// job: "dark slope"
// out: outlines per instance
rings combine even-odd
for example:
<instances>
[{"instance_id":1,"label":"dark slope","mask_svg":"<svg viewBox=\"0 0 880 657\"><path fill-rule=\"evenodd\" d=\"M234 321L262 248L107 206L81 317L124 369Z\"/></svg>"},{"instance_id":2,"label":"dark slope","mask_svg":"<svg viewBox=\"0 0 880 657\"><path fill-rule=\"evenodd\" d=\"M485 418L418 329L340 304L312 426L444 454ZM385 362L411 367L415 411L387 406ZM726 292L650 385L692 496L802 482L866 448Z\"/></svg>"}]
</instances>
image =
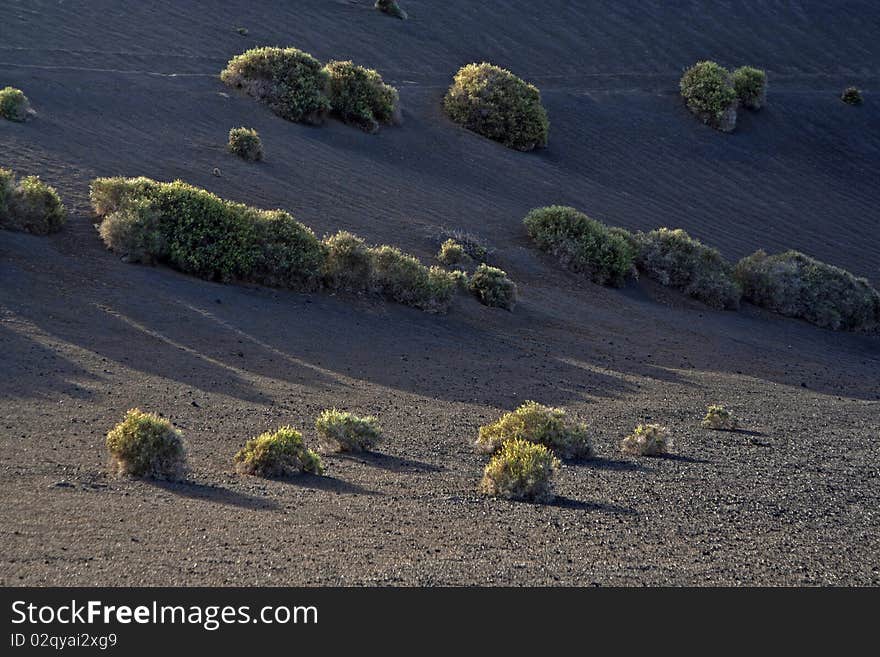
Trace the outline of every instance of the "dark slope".
<instances>
[{"instance_id":1,"label":"dark slope","mask_svg":"<svg viewBox=\"0 0 880 657\"><path fill-rule=\"evenodd\" d=\"M1 165L40 175L57 187L73 210L69 228L48 240L0 232L0 401L3 558L2 583L692 583L877 583L877 480L880 348L876 337L837 334L747 308L739 313L715 313L644 282L619 291L588 285L530 249L520 224L528 208L548 203L570 203L603 220L632 228L680 225L734 258L760 248L797 248L877 280L880 116L871 92L880 77L880 12L873 3L731 3L706 10L706 3L547 3L406 2L412 21L381 17L363 2L205 3L13 2L0 29L0 81L24 88L40 116L24 126L0 122ZM497 259L521 285L522 301L512 315L461 298L447 318L363 300L209 284L162 269L124 265L103 249L88 213L87 184L96 175L183 178L228 198L289 209L320 233L342 228L431 257L439 225L469 229L498 248ZM288 123L223 87L216 76L230 56L256 44L297 45L323 59L349 57L376 68L401 89L405 124L371 136L333 121L321 130ZM473 492L483 461L469 449L478 425L529 397L562 406L594 426L601 462L563 469L557 507L485 502ZM229 459L244 438L286 422L307 429L320 408L334 405L379 414L390 436L381 457L329 458L329 480L265 482L234 476ZM439 102L457 66L483 58L506 66L541 86L552 122L550 148L535 154L518 154L459 129L443 117ZM158 486L109 480L104 473L103 433L133 404L164 412L186 431L195 485ZM766 67L771 77L770 105L727 137L700 125L682 108L675 90L681 69L703 56ZM615 441L642 418L667 423L676 433L682 458L641 463L616 459ZM260 130L268 160L254 167L224 153L227 130L242 123ZM706 403L732 405L752 433L716 435L695 429ZM849 109L835 95L849 82L866 87L866 106Z\"/></svg>"}]
</instances>

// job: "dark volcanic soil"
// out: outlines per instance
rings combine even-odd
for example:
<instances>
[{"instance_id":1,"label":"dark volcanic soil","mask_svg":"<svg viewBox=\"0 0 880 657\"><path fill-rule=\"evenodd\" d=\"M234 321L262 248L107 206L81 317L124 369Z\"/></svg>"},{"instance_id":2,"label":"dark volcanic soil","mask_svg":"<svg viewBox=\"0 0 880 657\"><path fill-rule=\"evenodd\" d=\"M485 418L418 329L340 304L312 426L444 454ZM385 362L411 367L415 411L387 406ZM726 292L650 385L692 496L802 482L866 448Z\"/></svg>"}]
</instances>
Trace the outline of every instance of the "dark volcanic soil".
<instances>
[{"instance_id":1,"label":"dark volcanic soil","mask_svg":"<svg viewBox=\"0 0 880 657\"><path fill-rule=\"evenodd\" d=\"M39 115L23 126L0 121L0 164L55 184L72 211L67 229L50 239L0 232L0 584L120 585L209 584L879 584L880 337L829 332L747 306L739 313L712 311L644 281L613 291L586 283L530 248L520 225L528 208L549 203L573 204L597 218L633 229L681 226L734 259L757 249L797 248L879 282L880 112L872 92L880 80L880 10L874 2L727 3L605 2L405 2L411 21L392 21L360 2L9 2L0 29L0 82L24 89ZM163 269L124 264L103 248L88 210L88 181L99 174L179 178L259 207L286 207L320 234L342 228L431 257L440 225L477 232L497 249L494 258L520 285L521 304L510 314L463 297L442 317L372 300L212 284ZM372 136L336 122L319 129L284 122L258 103L231 93L215 77L232 54L262 44L296 45L323 59L351 59L375 67L401 91L405 123ZM528 398L560 406L593 428L599 459L560 470L557 503L547 506L488 500L474 492L485 460L471 450L478 426ZM539 85L551 118L551 146L540 153L518 154L455 127L439 109L444 90L459 65L484 58L507 67ZM246 438L281 424L294 424L314 441L313 417L330 405L380 416L388 438L376 455L326 458L328 475L273 482L234 474L230 458ZM165 414L186 433L191 474L183 484L113 480L105 471L104 433L133 405ZM727 137L700 125L681 107L676 91L681 69L701 58L765 67L771 79L769 105ZM664 459L623 458L616 449L619 438L644 419L671 427L678 455ZM251 166L223 152L228 128L244 124L261 131L267 161ZM745 431L721 434L697 428L707 403L722 402L741 416ZM848 83L866 89L866 105L851 109L836 98Z\"/></svg>"}]
</instances>

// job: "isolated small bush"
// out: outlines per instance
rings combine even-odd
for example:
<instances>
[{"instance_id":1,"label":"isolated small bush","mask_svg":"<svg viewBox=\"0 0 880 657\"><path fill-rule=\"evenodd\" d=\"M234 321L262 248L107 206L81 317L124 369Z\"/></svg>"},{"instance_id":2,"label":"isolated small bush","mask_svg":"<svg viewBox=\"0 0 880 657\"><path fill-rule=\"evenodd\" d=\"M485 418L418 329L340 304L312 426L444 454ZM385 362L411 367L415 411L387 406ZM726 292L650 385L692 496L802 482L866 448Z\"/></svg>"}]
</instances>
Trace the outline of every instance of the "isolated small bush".
<instances>
[{"instance_id":1,"label":"isolated small bush","mask_svg":"<svg viewBox=\"0 0 880 657\"><path fill-rule=\"evenodd\" d=\"M369 288L372 265L372 261L369 247L365 243L363 239L347 231L340 231L336 234L324 238L323 243L326 249L326 256L323 267L323 273L325 284L332 289L343 290L354 292L364 291Z\"/></svg>"},{"instance_id":2,"label":"isolated small bush","mask_svg":"<svg viewBox=\"0 0 880 657\"><path fill-rule=\"evenodd\" d=\"M567 459L590 458L593 453L586 426L568 421L564 410L545 406L533 401L527 401L512 412L507 412L496 422L481 427L476 444L478 450L484 453L492 453L498 451L506 441L518 439L544 445L562 458Z\"/></svg>"},{"instance_id":3,"label":"isolated small bush","mask_svg":"<svg viewBox=\"0 0 880 657\"><path fill-rule=\"evenodd\" d=\"M860 105L863 101L862 95L859 89L853 86L850 86L845 89L841 95L841 100L845 103L851 105Z\"/></svg>"},{"instance_id":4,"label":"isolated small bush","mask_svg":"<svg viewBox=\"0 0 880 657\"><path fill-rule=\"evenodd\" d=\"M376 132L382 124L392 124L399 116L399 98L397 90L392 86L385 84L381 76L374 70L354 64L350 61L332 61L325 66L324 71L329 81L328 92L332 112L348 123L354 124L371 133Z\"/></svg>"},{"instance_id":5,"label":"isolated small bush","mask_svg":"<svg viewBox=\"0 0 880 657\"><path fill-rule=\"evenodd\" d=\"M143 412L136 408L127 412L123 421L107 434L106 445L110 454L112 466L117 473L139 477L149 477L174 479L181 475L185 466L185 452L181 433L173 427L169 421L152 414Z\"/></svg>"},{"instance_id":6,"label":"isolated small bush","mask_svg":"<svg viewBox=\"0 0 880 657\"><path fill-rule=\"evenodd\" d=\"M486 467L480 485L480 491L488 495L517 500L540 502L547 502L552 500L554 496L552 488L553 478L559 464L552 452L542 445L519 439L513 439L504 443L499 452L492 457Z\"/></svg>"},{"instance_id":7,"label":"isolated small bush","mask_svg":"<svg viewBox=\"0 0 880 657\"><path fill-rule=\"evenodd\" d=\"M323 468L319 454L306 447L300 433L291 427L285 425L274 432L267 432L247 441L245 445L233 458L236 468L241 473L265 477L280 477L303 473L322 474Z\"/></svg>"},{"instance_id":8,"label":"isolated small bush","mask_svg":"<svg viewBox=\"0 0 880 657\"><path fill-rule=\"evenodd\" d=\"M394 0L376 0L374 7L384 13L390 16L404 20L408 17L405 11L399 7L398 3Z\"/></svg>"},{"instance_id":9,"label":"isolated small bush","mask_svg":"<svg viewBox=\"0 0 880 657\"><path fill-rule=\"evenodd\" d=\"M717 250L706 246L680 229L661 228L647 233L638 233L635 237L640 249L636 260L639 270L663 285L675 288L713 308L722 309L733 309L738 308L742 290L733 275L733 267L725 261Z\"/></svg>"},{"instance_id":10,"label":"isolated small bush","mask_svg":"<svg viewBox=\"0 0 880 657\"><path fill-rule=\"evenodd\" d=\"M22 91L10 86L0 89L0 117L11 121L22 122L28 119L33 113L28 99Z\"/></svg>"},{"instance_id":11,"label":"isolated small bush","mask_svg":"<svg viewBox=\"0 0 880 657\"><path fill-rule=\"evenodd\" d=\"M230 129L227 149L231 152L249 161L259 161L263 159L263 149L262 142L258 133L255 129L251 129L244 127Z\"/></svg>"},{"instance_id":12,"label":"isolated small bush","mask_svg":"<svg viewBox=\"0 0 880 657\"><path fill-rule=\"evenodd\" d=\"M267 103L274 112L288 120L313 124L321 124L330 108L330 102L325 92L329 80L320 62L309 54L295 48L262 47L249 50L231 59L220 75L222 81L229 86L242 89L250 95Z\"/></svg>"},{"instance_id":13,"label":"isolated small bush","mask_svg":"<svg viewBox=\"0 0 880 657\"><path fill-rule=\"evenodd\" d=\"M323 411L316 421L316 429L322 445L329 450L341 452L358 452L372 449L381 438L381 430L375 417L370 416L362 417L346 412L342 412L335 409L329 409Z\"/></svg>"},{"instance_id":14,"label":"isolated small bush","mask_svg":"<svg viewBox=\"0 0 880 657\"><path fill-rule=\"evenodd\" d=\"M736 94L741 104L747 108L758 111L766 103L767 77L763 70L748 66L743 66L733 71L731 78Z\"/></svg>"},{"instance_id":15,"label":"isolated small bush","mask_svg":"<svg viewBox=\"0 0 880 657\"><path fill-rule=\"evenodd\" d=\"M59 231L63 226L67 217L67 212L56 190L43 182L36 176L29 176L17 181L13 171L6 169L0 169L0 228L27 232L39 235L45 235Z\"/></svg>"},{"instance_id":16,"label":"isolated small bush","mask_svg":"<svg viewBox=\"0 0 880 657\"><path fill-rule=\"evenodd\" d=\"M736 267L736 275L742 286L745 298L756 305L764 307L784 315L801 318L820 326L837 330L864 330L880 326L880 293L864 278L860 278L843 269L824 263L802 253L791 250L780 254L769 255L761 251L742 259Z\"/></svg>"},{"instance_id":17,"label":"isolated small bush","mask_svg":"<svg viewBox=\"0 0 880 657\"><path fill-rule=\"evenodd\" d=\"M621 446L622 453L638 456L657 456L670 453L673 446L673 441L667 429L657 424L639 424L632 434L623 439Z\"/></svg>"},{"instance_id":18,"label":"isolated small bush","mask_svg":"<svg viewBox=\"0 0 880 657\"><path fill-rule=\"evenodd\" d=\"M573 271L586 274L594 283L621 286L633 269L634 250L629 238L623 237L623 229L612 229L571 207L559 206L550 206L531 210L524 220L527 231L538 247L559 259L563 266Z\"/></svg>"},{"instance_id":19,"label":"isolated small bush","mask_svg":"<svg viewBox=\"0 0 880 657\"><path fill-rule=\"evenodd\" d=\"M471 258L466 251L464 247L453 239L447 239L441 246L436 259L443 264L448 266L459 265L465 265L471 261Z\"/></svg>"},{"instance_id":20,"label":"isolated small bush","mask_svg":"<svg viewBox=\"0 0 880 657\"><path fill-rule=\"evenodd\" d=\"M706 429L732 431L737 429L738 423L734 415L722 405L711 405L708 406L706 415L702 421L701 426Z\"/></svg>"},{"instance_id":21,"label":"isolated small bush","mask_svg":"<svg viewBox=\"0 0 880 657\"><path fill-rule=\"evenodd\" d=\"M470 278L469 287L470 291L479 299L482 304L492 307L497 307L512 311L517 301L517 289L516 285L503 270L483 264L481 264Z\"/></svg>"},{"instance_id":22,"label":"isolated small bush","mask_svg":"<svg viewBox=\"0 0 880 657\"><path fill-rule=\"evenodd\" d=\"M494 250L487 246L482 238L465 230L457 229L442 228L439 233L440 239L450 240L459 245L470 259L480 262L488 262L488 258L494 253Z\"/></svg>"},{"instance_id":23,"label":"isolated small bush","mask_svg":"<svg viewBox=\"0 0 880 657\"><path fill-rule=\"evenodd\" d=\"M453 274L438 267L426 267L416 258L388 245L370 248L371 265L370 280L370 289L395 301L420 308L429 312L445 312L451 303L458 281Z\"/></svg>"},{"instance_id":24,"label":"isolated small bush","mask_svg":"<svg viewBox=\"0 0 880 657\"><path fill-rule=\"evenodd\" d=\"M549 122L537 88L504 69L485 62L466 65L459 70L445 97L444 105L447 113L452 120L470 130L517 150L528 151L548 144Z\"/></svg>"},{"instance_id":25,"label":"isolated small bush","mask_svg":"<svg viewBox=\"0 0 880 657\"><path fill-rule=\"evenodd\" d=\"M729 132L735 128L736 118L737 93L733 86L729 72L713 61L701 61L687 70L680 80L680 90L689 110L708 125L722 131Z\"/></svg>"}]
</instances>

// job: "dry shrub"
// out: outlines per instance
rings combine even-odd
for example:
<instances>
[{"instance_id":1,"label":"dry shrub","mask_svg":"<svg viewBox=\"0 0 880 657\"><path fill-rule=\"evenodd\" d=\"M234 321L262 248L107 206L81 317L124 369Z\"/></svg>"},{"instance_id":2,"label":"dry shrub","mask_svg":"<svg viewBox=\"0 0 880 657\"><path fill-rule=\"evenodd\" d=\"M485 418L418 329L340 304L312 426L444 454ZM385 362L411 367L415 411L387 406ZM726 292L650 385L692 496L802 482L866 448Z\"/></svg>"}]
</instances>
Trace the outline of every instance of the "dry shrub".
<instances>
[{"instance_id":1,"label":"dry shrub","mask_svg":"<svg viewBox=\"0 0 880 657\"><path fill-rule=\"evenodd\" d=\"M708 406L706 415L700 424L703 428L715 430L733 431L737 429L738 423L734 415L722 405L712 405Z\"/></svg>"},{"instance_id":2,"label":"dry shrub","mask_svg":"<svg viewBox=\"0 0 880 657\"><path fill-rule=\"evenodd\" d=\"M624 438L621 444L621 450L626 454L638 456L658 456L668 454L673 447L673 441L667 429L658 424L639 424L631 435Z\"/></svg>"},{"instance_id":3,"label":"dry shrub","mask_svg":"<svg viewBox=\"0 0 880 657\"><path fill-rule=\"evenodd\" d=\"M106 445L110 454L112 467L119 474L141 477L172 479L178 478L183 472L185 467L185 452L181 433L173 427L169 421L152 414L143 412L136 408L127 412L125 419L107 434Z\"/></svg>"},{"instance_id":4,"label":"dry shrub","mask_svg":"<svg viewBox=\"0 0 880 657\"><path fill-rule=\"evenodd\" d=\"M381 430L375 417L370 416L360 417L351 413L339 411L335 409L328 409L323 411L316 421L316 429L322 445L325 449L340 452L358 452L371 450L381 439Z\"/></svg>"},{"instance_id":5,"label":"dry shrub","mask_svg":"<svg viewBox=\"0 0 880 657\"><path fill-rule=\"evenodd\" d=\"M552 488L553 478L559 463L550 450L544 446L520 439L513 439L504 443L499 452L492 457L486 467L480 485L480 491L488 495L517 500L540 502L547 502L552 500L554 496Z\"/></svg>"},{"instance_id":6,"label":"dry shrub","mask_svg":"<svg viewBox=\"0 0 880 657\"><path fill-rule=\"evenodd\" d=\"M527 401L514 411L506 413L496 422L481 427L476 444L478 450L484 453L492 453L498 451L505 442L512 440L524 440L545 446L561 458L567 459L590 458L593 454L586 425L568 421L564 410L545 406L533 401Z\"/></svg>"},{"instance_id":7,"label":"dry shrub","mask_svg":"<svg viewBox=\"0 0 880 657\"><path fill-rule=\"evenodd\" d=\"M482 304L492 307L497 307L512 311L517 301L517 289L516 285L503 270L483 264L481 264L471 276L468 286L470 290Z\"/></svg>"},{"instance_id":8,"label":"dry shrub","mask_svg":"<svg viewBox=\"0 0 880 657\"><path fill-rule=\"evenodd\" d=\"M237 470L242 473L264 477L280 477L293 475L305 472L320 475L324 471L319 455L306 447L300 433L291 427L285 426L273 432L267 432L247 441L245 445L233 458Z\"/></svg>"}]
</instances>

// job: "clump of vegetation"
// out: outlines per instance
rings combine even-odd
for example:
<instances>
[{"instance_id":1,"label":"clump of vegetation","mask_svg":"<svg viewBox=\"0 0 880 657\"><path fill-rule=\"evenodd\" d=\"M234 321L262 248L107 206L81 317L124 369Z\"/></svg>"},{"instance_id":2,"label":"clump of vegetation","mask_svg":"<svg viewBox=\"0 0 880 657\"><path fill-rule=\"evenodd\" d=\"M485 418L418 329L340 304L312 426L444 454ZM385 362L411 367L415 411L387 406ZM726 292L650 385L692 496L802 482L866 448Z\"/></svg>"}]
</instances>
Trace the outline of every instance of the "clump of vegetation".
<instances>
[{"instance_id":1,"label":"clump of vegetation","mask_svg":"<svg viewBox=\"0 0 880 657\"><path fill-rule=\"evenodd\" d=\"M738 423L734 415L722 405L708 405L706 416L702 419L701 426L708 429L716 430L733 431L737 429Z\"/></svg>"},{"instance_id":2,"label":"clump of vegetation","mask_svg":"<svg viewBox=\"0 0 880 657\"><path fill-rule=\"evenodd\" d=\"M19 89L8 86L0 90L0 117L11 121L20 122L25 121L34 114L29 101L25 94Z\"/></svg>"},{"instance_id":3,"label":"clump of vegetation","mask_svg":"<svg viewBox=\"0 0 880 657\"><path fill-rule=\"evenodd\" d=\"M706 246L680 229L661 228L647 233L639 233L635 236L639 249L636 262L639 270L666 286L681 290L686 294L714 308L723 309L733 309L738 308L742 290L733 275L733 267L725 261L717 250Z\"/></svg>"},{"instance_id":4,"label":"clump of vegetation","mask_svg":"<svg viewBox=\"0 0 880 657\"><path fill-rule=\"evenodd\" d=\"M331 111L345 121L354 124L371 133L378 131L380 125L393 123L399 116L399 98L397 90L392 86L385 84L381 76L374 70L354 64L350 61L332 61L325 66L324 71L329 81L327 88L331 106Z\"/></svg>"},{"instance_id":5,"label":"clump of vegetation","mask_svg":"<svg viewBox=\"0 0 880 657\"><path fill-rule=\"evenodd\" d=\"M528 151L548 144L549 122L537 88L504 69L485 62L466 65L459 70L445 97L444 105L447 113L452 120L470 130L517 150Z\"/></svg>"},{"instance_id":6,"label":"clump of vegetation","mask_svg":"<svg viewBox=\"0 0 880 657\"><path fill-rule=\"evenodd\" d=\"M263 159L263 148L261 138L256 130L244 127L230 129L227 147L229 151L249 161L259 161Z\"/></svg>"},{"instance_id":7,"label":"clump of vegetation","mask_svg":"<svg viewBox=\"0 0 880 657\"><path fill-rule=\"evenodd\" d=\"M763 70L748 66L742 66L733 71L731 78L737 96L741 104L747 108L758 111L766 103L767 77Z\"/></svg>"},{"instance_id":8,"label":"clump of vegetation","mask_svg":"<svg viewBox=\"0 0 880 657\"><path fill-rule=\"evenodd\" d=\"M398 3L394 0L376 0L374 7L378 10L390 16L404 20L408 17L405 11L399 7Z\"/></svg>"},{"instance_id":9,"label":"clump of vegetation","mask_svg":"<svg viewBox=\"0 0 880 657\"><path fill-rule=\"evenodd\" d=\"M486 467L480 485L480 491L488 495L502 497L509 499L539 502L547 502L552 500L554 496L552 488L553 477L560 464L552 452L542 445L520 439L512 439L504 443L499 452L492 457Z\"/></svg>"},{"instance_id":10,"label":"clump of vegetation","mask_svg":"<svg viewBox=\"0 0 880 657\"><path fill-rule=\"evenodd\" d=\"M309 54L295 48L262 47L249 50L231 59L220 75L222 81L230 87L240 88L250 95L267 103L274 112L287 120L318 125L323 122L330 108L330 101L325 93L329 80L320 62Z\"/></svg>"},{"instance_id":11,"label":"clump of vegetation","mask_svg":"<svg viewBox=\"0 0 880 657\"><path fill-rule=\"evenodd\" d=\"M369 248L361 238L347 231L340 231L334 235L325 237L323 241L327 253L323 268L324 279L327 286L332 289L354 292L366 291L369 285L372 268L372 262Z\"/></svg>"},{"instance_id":12,"label":"clump of vegetation","mask_svg":"<svg viewBox=\"0 0 880 657\"><path fill-rule=\"evenodd\" d=\"M461 265L466 265L472 260L470 256L462 245L450 238L445 241L441 246L436 259L443 264L448 266Z\"/></svg>"},{"instance_id":13,"label":"clump of vegetation","mask_svg":"<svg viewBox=\"0 0 880 657\"><path fill-rule=\"evenodd\" d=\"M531 210L524 220L527 231L538 247L556 257L564 266L573 271L586 274L594 283L621 286L632 272L635 253L631 238L625 237L623 229L612 229L571 207L559 206L550 206Z\"/></svg>"},{"instance_id":14,"label":"clump of vegetation","mask_svg":"<svg viewBox=\"0 0 880 657\"><path fill-rule=\"evenodd\" d=\"M725 132L730 132L735 128L737 115L737 94L728 71L714 61L700 61L684 73L680 81L680 90L689 110L707 125Z\"/></svg>"},{"instance_id":15,"label":"clump of vegetation","mask_svg":"<svg viewBox=\"0 0 880 657\"><path fill-rule=\"evenodd\" d=\"M127 412L123 421L107 434L106 445L110 454L112 466L117 473L139 477L147 477L173 479L181 475L185 467L185 452L181 433L167 420L135 408Z\"/></svg>"},{"instance_id":16,"label":"clump of vegetation","mask_svg":"<svg viewBox=\"0 0 880 657\"><path fill-rule=\"evenodd\" d=\"M856 87L850 86L843 91L841 95L841 100L848 105L861 105L863 101L863 98L860 90Z\"/></svg>"},{"instance_id":17,"label":"clump of vegetation","mask_svg":"<svg viewBox=\"0 0 880 657\"><path fill-rule=\"evenodd\" d=\"M323 468L320 457L317 453L306 447L300 433L291 427L285 425L274 432L267 432L247 441L245 445L233 458L237 470L242 473L264 477L282 477L302 473L323 474Z\"/></svg>"},{"instance_id":18,"label":"clump of vegetation","mask_svg":"<svg viewBox=\"0 0 880 657\"><path fill-rule=\"evenodd\" d=\"M802 253L791 250L777 255L767 255L763 250L742 259L736 267L736 275L742 286L744 296L748 301L787 316L802 318L816 325L837 330L865 330L880 326L880 293L864 278L860 278L843 269L824 263Z\"/></svg>"},{"instance_id":19,"label":"clump of vegetation","mask_svg":"<svg viewBox=\"0 0 880 657\"><path fill-rule=\"evenodd\" d=\"M29 176L17 181L14 171L0 168L0 228L27 232L39 235L45 235L56 232L62 228L67 218L67 212L56 190L43 182L36 176Z\"/></svg>"},{"instance_id":20,"label":"clump of vegetation","mask_svg":"<svg viewBox=\"0 0 880 657\"><path fill-rule=\"evenodd\" d=\"M492 307L497 307L512 311L517 301L517 289L516 285L503 270L483 264L481 264L470 278L469 287L470 291L479 299L482 304Z\"/></svg>"},{"instance_id":21,"label":"clump of vegetation","mask_svg":"<svg viewBox=\"0 0 880 657\"><path fill-rule=\"evenodd\" d=\"M496 422L481 427L476 444L478 450L484 453L492 453L498 451L508 440L523 440L543 445L561 458L568 459L590 458L593 452L586 425L569 422L564 410L545 406L533 401L527 401L514 411L506 413Z\"/></svg>"},{"instance_id":22,"label":"clump of vegetation","mask_svg":"<svg viewBox=\"0 0 880 657\"><path fill-rule=\"evenodd\" d=\"M626 454L638 456L656 456L669 454L673 446L673 441L667 429L657 424L639 424L632 434L623 439L620 449Z\"/></svg>"},{"instance_id":23,"label":"clump of vegetation","mask_svg":"<svg viewBox=\"0 0 880 657\"><path fill-rule=\"evenodd\" d=\"M450 272L435 266L428 268L416 258L388 245L370 248L371 263L370 288L376 292L393 300L431 312L445 312L450 304L459 280Z\"/></svg>"},{"instance_id":24,"label":"clump of vegetation","mask_svg":"<svg viewBox=\"0 0 880 657\"><path fill-rule=\"evenodd\" d=\"M335 409L328 409L323 411L316 421L316 429L322 444L327 449L340 452L358 452L372 449L381 438L381 430L375 417L370 416L360 417L351 413L339 411Z\"/></svg>"},{"instance_id":25,"label":"clump of vegetation","mask_svg":"<svg viewBox=\"0 0 880 657\"><path fill-rule=\"evenodd\" d=\"M472 233L463 230L455 229L441 228L439 238L442 239L451 240L462 248L465 254L471 259L478 262L486 262L494 251L485 244L482 238Z\"/></svg>"}]
</instances>

